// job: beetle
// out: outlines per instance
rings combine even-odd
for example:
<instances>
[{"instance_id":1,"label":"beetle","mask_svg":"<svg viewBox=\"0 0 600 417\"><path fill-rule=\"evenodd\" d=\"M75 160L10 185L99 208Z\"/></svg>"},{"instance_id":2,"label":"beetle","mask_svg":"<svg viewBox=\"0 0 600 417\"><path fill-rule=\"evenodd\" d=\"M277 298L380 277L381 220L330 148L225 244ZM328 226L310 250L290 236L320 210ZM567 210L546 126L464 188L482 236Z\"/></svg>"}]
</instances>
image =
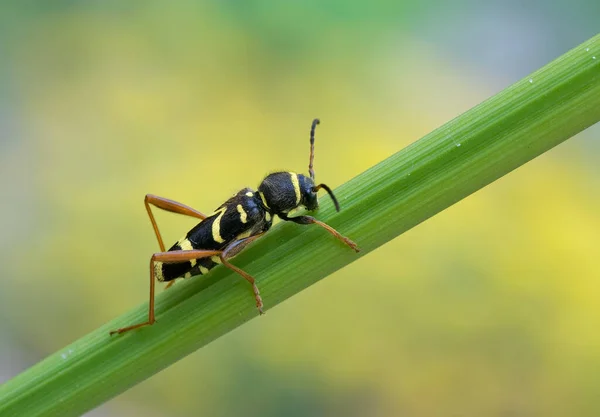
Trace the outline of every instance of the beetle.
<instances>
[{"instance_id":1,"label":"beetle","mask_svg":"<svg viewBox=\"0 0 600 417\"><path fill-rule=\"evenodd\" d=\"M149 194L145 196L145 206L160 247L161 252L153 254L150 259L150 291L148 321L114 330L110 334L119 334L152 324L156 321L154 307L155 281L169 282L167 288L178 278L187 278L208 273L211 269L220 264L239 274L251 284L259 313L263 315L263 303L254 278L246 272L228 262L249 244L263 235L271 228L274 215L285 221L290 221L303 225L315 224L323 228L336 238L355 251L359 253L358 245L328 225L308 215L290 216L291 212L301 208L311 211L318 210L317 192L322 189L329 194L338 213L340 209L338 201L330 188L324 184L315 185L315 174L313 169L315 133L316 126L320 123L319 119L313 119L310 132L310 145L309 176L289 171L275 172L266 176L256 191L245 187L207 216L184 204L165 198ZM167 251L151 209L151 205L167 211L197 218L201 221Z\"/></svg>"}]
</instances>

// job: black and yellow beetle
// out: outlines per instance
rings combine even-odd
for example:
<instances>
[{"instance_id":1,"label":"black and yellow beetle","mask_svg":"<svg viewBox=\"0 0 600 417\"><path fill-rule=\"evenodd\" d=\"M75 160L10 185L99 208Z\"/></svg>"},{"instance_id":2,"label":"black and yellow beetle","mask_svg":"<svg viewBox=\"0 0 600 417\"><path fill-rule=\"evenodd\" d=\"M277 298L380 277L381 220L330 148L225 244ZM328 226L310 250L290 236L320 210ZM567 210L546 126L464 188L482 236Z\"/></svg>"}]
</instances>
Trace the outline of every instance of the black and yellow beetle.
<instances>
[{"instance_id":1,"label":"black and yellow beetle","mask_svg":"<svg viewBox=\"0 0 600 417\"><path fill-rule=\"evenodd\" d=\"M358 253L358 246L351 240L343 236L330 226L310 216L304 215L293 217L287 217L291 211L303 207L310 211L318 209L317 192L323 188L331 197L338 212L339 205L331 189L325 184L315 185L313 165L314 155L314 132L320 120L316 119L312 122L310 134L310 148L309 177L291 172L277 172L269 174L259 186L257 192L249 188L244 188L216 209L214 213L207 216L186 205L164 198L151 195L145 196L145 205L160 247L161 252L153 254L150 260L150 295L148 321L115 330L111 334L126 332L155 322L154 303L155 279L162 282L173 281L178 278L189 277L206 273L220 263L241 275L252 285L258 310L262 314L263 303L253 277L230 263L229 259L236 255L247 245L267 232L272 224L273 215L277 215L283 220L305 225L314 224L321 226L335 237ZM199 218L200 222L167 251L150 207L150 204L167 211Z\"/></svg>"}]
</instances>

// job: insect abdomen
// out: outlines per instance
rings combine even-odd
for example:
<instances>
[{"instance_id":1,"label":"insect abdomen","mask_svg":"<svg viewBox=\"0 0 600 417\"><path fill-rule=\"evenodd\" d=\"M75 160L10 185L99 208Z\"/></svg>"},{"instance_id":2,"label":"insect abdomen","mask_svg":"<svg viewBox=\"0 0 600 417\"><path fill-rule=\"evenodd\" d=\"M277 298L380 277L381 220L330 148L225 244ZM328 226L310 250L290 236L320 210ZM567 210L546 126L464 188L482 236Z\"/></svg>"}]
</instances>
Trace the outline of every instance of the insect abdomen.
<instances>
[{"instance_id":1,"label":"insect abdomen","mask_svg":"<svg viewBox=\"0 0 600 417\"><path fill-rule=\"evenodd\" d=\"M155 274L158 281L170 281L180 277L188 278L195 275L204 274L217 265L220 260L218 256L214 256L209 258L194 259L187 261L175 263L167 263L157 262L155 265ZM187 236L181 239L169 249L169 251L188 250L220 250L221 248L219 244L206 245L207 242L201 242L205 244L201 245L188 238L191 232ZM204 233L210 233L211 221L207 222L206 219L193 229L196 235Z\"/></svg>"}]
</instances>

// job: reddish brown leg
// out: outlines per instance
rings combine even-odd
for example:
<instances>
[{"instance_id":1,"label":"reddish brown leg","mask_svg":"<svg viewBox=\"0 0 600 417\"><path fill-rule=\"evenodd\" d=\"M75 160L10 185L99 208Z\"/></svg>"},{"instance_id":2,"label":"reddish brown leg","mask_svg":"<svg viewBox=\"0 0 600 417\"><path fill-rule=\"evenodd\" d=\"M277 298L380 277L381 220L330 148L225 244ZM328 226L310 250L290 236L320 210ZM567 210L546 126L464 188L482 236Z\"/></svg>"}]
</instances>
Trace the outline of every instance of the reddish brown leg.
<instances>
[{"instance_id":1,"label":"reddish brown leg","mask_svg":"<svg viewBox=\"0 0 600 417\"><path fill-rule=\"evenodd\" d=\"M288 221L292 221L296 223L305 225L310 224L314 224L318 225L326 230L336 238L341 241L355 251L359 252L360 250L357 244L348 238L342 235L330 226L310 216L286 217L279 215L282 219Z\"/></svg>"},{"instance_id":2,"label":"reddish brown leg","mask_svg":"<svg viewBox=\"0 0 600 417\"><path fill-rule=\"evenodd\" d=\"M335 237L340 240L347 245L356 252L359 252L360 250L357 244L350 239L342 235L333 228L325 223L320 221L313 218L313 223L318 225L322 227L330 233Z\"/></svg>"},{"instance_id":3,"label":"reddish brown leg","mask_svg":"<svg viewBox=\"0 0 600 417\"><path fill-rule=\"evenodd\" d=\"M158 261L167 263L172 262L174 263L188 261L194 259L199 259L223 254L223 251L201 250L182 250L180 251L174 251L157 253L153 254L150 260L150 286L149 307L148 320L145 322L118 329L110 332L110 336L116 333L120 334L147 325L151 325L155 322L154 301L155 285L154 262Z\"/></svg>"},{"instance_id":4,"label":"reddish brown leg","mask_svg":"<svg viewBox=\"0 0 600 417\"><path fill-rule=\"evenodd\" d=\"M258 288L255 283L255 279L250 275L244 271L227 261L236 255L244 249L248 244L262 236L265 233L261 233L256 235L241 239L233 242L225 248L223 252L220 256L223 265L237 273L247 280L252 286L255 297L257 307L260 314L264 314L263 309L263 302Z\"/></svg>"},{"instance_id":5,"label":"reddish brown leg","mask_svg":"<svg viewBox=\"0 0 600 417\"><path fill-rule=\"evenodd\" d=\"M147 212L149 216L156 236L162 253L165 252L165 247L156 222L150 207L151 204L161 209L171 212L185 215L197 218L202 220L206 218L206 216L200 212L190 207L172 200L149 194L147 194L144 201Z\"/></svg>"}]
</instances>

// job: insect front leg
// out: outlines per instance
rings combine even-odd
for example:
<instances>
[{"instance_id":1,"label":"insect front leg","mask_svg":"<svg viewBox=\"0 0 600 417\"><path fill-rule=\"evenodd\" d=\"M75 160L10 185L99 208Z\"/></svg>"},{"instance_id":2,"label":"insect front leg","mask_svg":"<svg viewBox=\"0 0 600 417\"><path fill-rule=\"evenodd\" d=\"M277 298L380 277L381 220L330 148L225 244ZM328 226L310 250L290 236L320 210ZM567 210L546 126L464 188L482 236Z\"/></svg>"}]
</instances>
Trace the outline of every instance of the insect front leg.
<instances>
[{"instance_id":1,"label":"insect front leg","mask_svg":"<svg viewBox=\"0 0 600 417\"><path fill-rule=\"evenodd\" d=\"M306 225L311 224L315 224L323 228L339 240L348 246L356 252L359 252L360 250L357 244L350 239L342 235L333 228L325 223L318 220L313 217L305 215L300 216L296 217L287 217L286 215L278 214L278 216L284 220L294 222L298 224Z\"/></svg>"},{"instance_id":2,"label":"insect front leg","mask_svg":"<svg viewBox=\"0 0 600 417\"><path fill-rule=\"evenodd\" d=\"M155 270L154 268L155 262L172 263L176 263L188 261L195 259L199 259L208 257L221 255L224 251L204 250L182 250L178 251L161 252L153 254L150 260L150 282L149 305L148 320L144 322L118 329L110 332L110 335L119 334L145 326L152 325L155 321L155 307L154 303L155 287Z\"/></svg>"}]
</instances>

